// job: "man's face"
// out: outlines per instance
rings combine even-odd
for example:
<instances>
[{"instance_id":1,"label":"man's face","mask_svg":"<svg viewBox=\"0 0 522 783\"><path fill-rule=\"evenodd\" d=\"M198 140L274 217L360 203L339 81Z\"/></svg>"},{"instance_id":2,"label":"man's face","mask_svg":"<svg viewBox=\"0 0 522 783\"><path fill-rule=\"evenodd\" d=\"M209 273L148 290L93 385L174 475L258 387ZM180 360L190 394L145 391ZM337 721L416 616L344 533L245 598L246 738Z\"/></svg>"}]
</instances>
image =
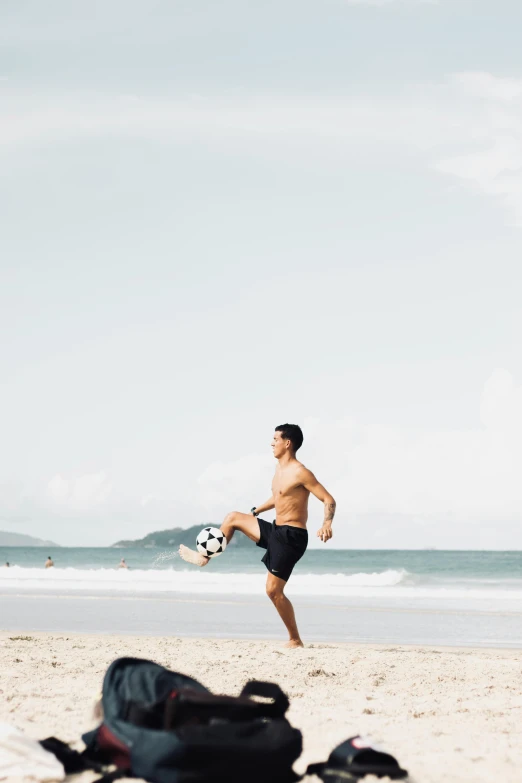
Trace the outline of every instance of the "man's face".
<instances>
[{"instance_id":1,"label":"man's face","mask_svg":"<svg viewBox=\"0 0 522 783\"><path fill-rule=\"evenodd\" d=\"M276 431L273 438L272 443L272 447L274 458L278 459L284 454L287 448L288 441L282 439L280 431Z\"/></svg>"}]
</instances>

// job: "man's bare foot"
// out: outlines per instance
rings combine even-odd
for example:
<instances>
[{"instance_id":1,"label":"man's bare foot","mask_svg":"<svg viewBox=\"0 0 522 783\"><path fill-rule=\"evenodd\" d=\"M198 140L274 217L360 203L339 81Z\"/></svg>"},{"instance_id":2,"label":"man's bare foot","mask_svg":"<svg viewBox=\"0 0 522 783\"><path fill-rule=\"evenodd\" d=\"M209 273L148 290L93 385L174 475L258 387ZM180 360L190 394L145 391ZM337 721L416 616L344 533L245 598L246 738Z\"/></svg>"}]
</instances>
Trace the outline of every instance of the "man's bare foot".
<instances>
[{"instance_id":1,"label":"man's bare foot","mask_svg":"<svg viewBox=\"0 0 522 783\"><path fill-rule=\"evenodd\" d=\"M180 545L178 553L183 560L192 564L199 566L203 566L208 565L209 559L196 551L190 549L184 545Z\"/></svg>"},{"instance_id":2,"label":"man's bare foot","mask_svg":"<svg viewBox=\"0 0 522 783\"><path fill-rule=\"evenodd\" d=\"M288 642L284 644L284 647L289 649L302 648L305 646L301 640L289 640Z\"/></svg>"}]
</instances>

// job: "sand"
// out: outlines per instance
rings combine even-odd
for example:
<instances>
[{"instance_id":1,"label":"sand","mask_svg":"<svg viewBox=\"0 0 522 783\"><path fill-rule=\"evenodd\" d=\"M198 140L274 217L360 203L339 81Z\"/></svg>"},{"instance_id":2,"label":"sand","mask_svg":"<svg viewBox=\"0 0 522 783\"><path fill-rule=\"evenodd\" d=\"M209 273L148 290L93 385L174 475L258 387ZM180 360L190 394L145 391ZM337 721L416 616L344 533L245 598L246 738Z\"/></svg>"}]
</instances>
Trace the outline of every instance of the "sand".
<instances>
[{"instance_id":1,"label":"sand","mask_svg":"<svg viewBox=\"0 0 522 783\"><path fill-rule=\"evenodd\" d=\"M0 632L0 721L13 723L36 739L54 735L68 742L78 742L80 734L93 726L92 705L107 667L117 656L128 655L149 658L199 679L215 692L237 694L246 681L253 678L278 682L291 698L290 720L304 734L304 753L295 768L301 773L309 762L323 760L337 743L357 733L369 734L395 755L417 783L481 783L519 783L522 779L522 651L329 644L313 644L301 650L285 651L275 642L61 634ZM88 773L81 776L82 782L96 777Z\"/></svg>"}]
</instances>

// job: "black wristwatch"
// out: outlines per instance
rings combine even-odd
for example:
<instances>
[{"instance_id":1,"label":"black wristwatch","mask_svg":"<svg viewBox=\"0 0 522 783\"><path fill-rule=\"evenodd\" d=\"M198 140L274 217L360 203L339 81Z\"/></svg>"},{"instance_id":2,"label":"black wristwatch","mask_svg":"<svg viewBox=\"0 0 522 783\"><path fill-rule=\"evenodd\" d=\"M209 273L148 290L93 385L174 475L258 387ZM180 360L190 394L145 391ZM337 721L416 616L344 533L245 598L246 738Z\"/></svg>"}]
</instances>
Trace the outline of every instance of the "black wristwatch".
<instances>
[{"instance_id":1,"label":"black wristwatch","mask_svg":"<svg viewBox=\"0 0 522 783\"><path fill-rule=\"evenodd\" d=\"M256 507L252 507L251 512L254 517L256 517L259 515L256 512Z\"/></svg>"}]
</instances>

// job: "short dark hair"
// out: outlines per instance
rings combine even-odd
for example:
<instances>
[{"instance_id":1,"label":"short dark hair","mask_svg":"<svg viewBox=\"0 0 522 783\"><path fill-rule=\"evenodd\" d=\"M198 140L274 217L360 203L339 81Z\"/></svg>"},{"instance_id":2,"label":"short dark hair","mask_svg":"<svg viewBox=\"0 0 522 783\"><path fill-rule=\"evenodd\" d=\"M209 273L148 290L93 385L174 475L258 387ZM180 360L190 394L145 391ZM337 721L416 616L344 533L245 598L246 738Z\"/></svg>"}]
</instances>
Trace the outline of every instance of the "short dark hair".
<instances>
[{"instance_id":1,"label":"short dark hair","mask_svg":"<svg viewBox=\"0 0 522 783\"><path fill-rule=\"evenodd\" d=\"M274 428L276 432L280 432L282 439L291 441L295 453L300 448L304 440L302 430L298 425L285 423Z\"/></svg>"}]
</instances>

